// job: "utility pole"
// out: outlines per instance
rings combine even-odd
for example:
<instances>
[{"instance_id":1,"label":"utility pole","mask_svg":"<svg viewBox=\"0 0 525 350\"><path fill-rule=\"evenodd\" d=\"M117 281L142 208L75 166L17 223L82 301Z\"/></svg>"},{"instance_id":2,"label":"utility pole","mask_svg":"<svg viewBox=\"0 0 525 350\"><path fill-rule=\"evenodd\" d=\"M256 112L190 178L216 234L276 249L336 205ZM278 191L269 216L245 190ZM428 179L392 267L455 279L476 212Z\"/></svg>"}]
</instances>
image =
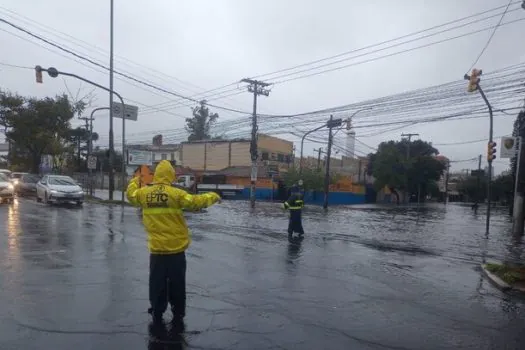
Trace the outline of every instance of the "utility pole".
<instances>
[{"instance_id":1,"label":"utility pole","mask_svg":"<svg viewBox=\"0 0 525 350\"><path fill-rule=\"evenodd\" d=\"M323 208L326 209L328 208L329 189L330 181L330 165L331 151L333 140L333 135L332 128L338 127L342 125L342 119L333 119L333 115L330 115L330 119L326 125L328 127L329 131L328 146L326 154L327 155L326 166L326 170L324 182L324 201Z\"/></svg>"},{"instance_id":2,"label":"utility pole","mask_svg":"<svg viewBox=\"0 0 525 350\"><path fill-rule=\"evenodd\" d=\"M250 149L251 158L252 162L251 179L251 185L250 196L251 208L255 207L256 192L257 170L257 161L258 157L257 142L257 133L258 129L257 120L257 95L269 96L270 90L266 89L271 84L256 80L246 78L241 80L241 82L248 83L248 91L253 93L253 104L252 127L252 131Z\"/></svg>"},{"instance_id":3,"label":"utility pole","mask_svg":"<svg viewBox=\"0 0 525 350\"><path fill-rule=\"evenodd\" d=\"M411 140L413 136L418 136L420 135L416 133L412 133L404 134L404 133L400 136L403 137L407 137L408 142L407 145L407 150L406 154L407 166L410 158L410 152ZM408 203L409 201L409 188L408 177L408 173L406 170L406 185L405 198L405 202Z\"/></svg>"},{"instance_id":4,"label":"utility pole","mask_svg":"<svg viewBox=\"0 0 525 350\"><path fill-rule=\"evenodd\" d=\"M114 87L113 85L114 81L113 77L114 69L114 47L113 38L114 16L114 0L110 0L110 56L109 79L109 104L110 108L109 123L109 187L109 200L113 200L113 194L115 185L114 180L114 160L115 155L114 146L113 121L113 91ZM123 157L124 160L124 154Z\"/></svg>"},{"instance_id":5,"label":"utility pole","mask_svg":"<svg viewBox=\"0 0 525 350\"><path fill-rule=\"evenodd\" d=\"M447 161L447 170L445 178L445 197L444 202L446 206L448 203L448 185L449 181L450 167L450 161Z\"/></svg>"},{"instance_id":6,"label":"utility pole","mask_svg":"<svg viewBox=\"0 0 525 350\"><path fill-rule=\"evenodd\" d=\"M320 170L321 158L321 154L323 153L323 149L321 148L317 149L314 149L314 152L318 152L317 167L318 172Z\"/></svg>"}]
</instances>

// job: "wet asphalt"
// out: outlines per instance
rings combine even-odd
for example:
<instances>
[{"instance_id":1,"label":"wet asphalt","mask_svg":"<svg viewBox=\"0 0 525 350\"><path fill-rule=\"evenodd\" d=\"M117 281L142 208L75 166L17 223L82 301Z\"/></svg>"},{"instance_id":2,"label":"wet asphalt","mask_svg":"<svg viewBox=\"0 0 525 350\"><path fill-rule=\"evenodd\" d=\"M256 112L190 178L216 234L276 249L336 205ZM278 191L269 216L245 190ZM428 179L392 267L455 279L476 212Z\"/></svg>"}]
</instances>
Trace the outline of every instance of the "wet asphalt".
<instances>
[{"instance_id":1,"label":"wet asphalt","mask_svg":"<svg viewBox=\"0 0 525 350\"><path fill-rule=\"evenodd\" d=\"M524 256L522 239L511 237L509 220L502 210L495 209L489 239L485 239L483 210L474 215L469 207L456 205L434 205L418 209L366 206L331 208L328 213L317 207L307 208L304 214L305 239L301 242L288 243L285 231L288 219L277 203L259 203L253 213L246 202L224 202L203 213L189 215L188 221L192 229L193 242L188 252L188 306L185 333L180 337L173 335L158 340L148 333L148 253L139 215L135 208L85 203L84 208L46 206L29 199L19 199L12 205L0 205L1 234L0 239L0 349L373 349L523 349L525 345L524 303L522 299L501 293L483 278L479 265L484 260L520 261Z\"/></svg>"}]
</instances>

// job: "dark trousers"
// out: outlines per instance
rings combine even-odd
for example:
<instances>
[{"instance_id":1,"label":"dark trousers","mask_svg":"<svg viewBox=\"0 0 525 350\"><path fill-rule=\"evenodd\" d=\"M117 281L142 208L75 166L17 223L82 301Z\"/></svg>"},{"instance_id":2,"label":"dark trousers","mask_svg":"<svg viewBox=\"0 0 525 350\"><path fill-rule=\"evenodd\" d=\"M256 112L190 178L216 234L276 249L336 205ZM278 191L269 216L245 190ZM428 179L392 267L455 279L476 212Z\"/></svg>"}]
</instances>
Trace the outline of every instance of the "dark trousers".
<instances>
[{"instance_id":1,"label":"dark trousers","mask_svg":"<svg viewBox=\"0 0 525 350\"><path fill-rule=\"evenodd\" d=\"M305 234L303 229L302 224L301 210L290 210L290 215L288 229L288 234L291 235L295 232L300 234L301 235Z\"/></svg>"},{"instance_id":2,"label":"dark trousers","mask_svg":"<svg viewBox=\"0 0 525 350\"><path fill-rule=\"evenodd\" d=\"M162 315L167 309L168 301L175 316L185 317L186 295L186 283L185 279L186 271L186 261L185 252L174 254L150 254L149 298L153 315Z\"/></svg>"}]
</instances>

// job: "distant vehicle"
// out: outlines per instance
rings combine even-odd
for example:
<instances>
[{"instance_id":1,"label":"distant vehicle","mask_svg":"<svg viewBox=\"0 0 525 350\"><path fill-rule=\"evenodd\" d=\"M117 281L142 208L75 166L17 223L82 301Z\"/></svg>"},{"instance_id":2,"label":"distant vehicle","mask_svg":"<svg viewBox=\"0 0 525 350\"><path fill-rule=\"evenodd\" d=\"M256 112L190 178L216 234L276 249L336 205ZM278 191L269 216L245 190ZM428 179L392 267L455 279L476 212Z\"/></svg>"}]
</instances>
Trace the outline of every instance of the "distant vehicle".
<instances>
[{"instance_id":1,"label":"distant vehicle","mask_svg":"<svg viewBox=\"0 0 525 350\"><path fill-rule=\"evenodd\" d=\"M45 175L36 185L36 194L38 203L42 201L47 204L54 203L59 203L74 202L79 206L83 205L84 198L84 194L82 189L75 180L68 176L50 175Z\"/></svg>"},{"instance_id":2,"label":"distant vehicle","mask_svg":"<svg viewBox=\"0 0 525 350\"><path fill-rule=\"evenodd\" d=\"M11 172L10 170L6 169L0 169L0 173L3 174L4 174L8 176L10 176Z\"/></svg>"},{"instance_id":3,"label":"distant vehicle","mask_svg":"<svg viewBox=\"0 0 525 350\"><path fill-rule=\"evenodd\" d=\"M20 179L23 175L24 175L29 173L19 172L12 172L10 175L11 182L12 182L16 189L16 186Z\"/></svg>"},{"instance_id":4,"label":"distant vehicle","mask_svg":"<svg viewBox=\"0 0 525 350\"><path fill-rule=\"evenodd\" d=\"M172 184L177 187L182 187L186 189L192 189L195 183L195 177L191 175L181 175L179 176L178 177L176 183Z\"/></svg>"},{"instance_id":5,"label":"distant vehicle","mask_svg":"<svg viewBox=\"0 0 525 350\"><path fill-rule=\"evenodd\" d=\"M29 195L34 196L36 195L36 185L39 180L40 180L40 176L33 174L25 174L21 176L21 177L15 185L14 184L16 194L20 195L21 196L25 196Z\"/></svg>"},{"instance_id":6,"label":"distant vehicle","mask_svg":"<svg viewBox=\"0 0 525 350\"><path fill-rule=\"evenodd\" d=\"M10 181L9 177L4 173L0 173L0 200L2 203L7 202L12 203L14 198L14 187Z\"/></svg>"}]
</instances>

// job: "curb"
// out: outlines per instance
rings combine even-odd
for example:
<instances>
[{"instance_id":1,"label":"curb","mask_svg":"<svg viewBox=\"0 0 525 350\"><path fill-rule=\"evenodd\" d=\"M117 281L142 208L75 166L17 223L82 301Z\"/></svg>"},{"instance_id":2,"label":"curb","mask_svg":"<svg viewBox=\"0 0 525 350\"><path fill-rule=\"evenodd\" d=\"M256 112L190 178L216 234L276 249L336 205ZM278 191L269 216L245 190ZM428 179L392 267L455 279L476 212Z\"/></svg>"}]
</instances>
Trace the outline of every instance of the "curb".
<instances>
[{"instance_id":1,"label":"curb","mask_svg":"<svg viewBox=\"0 0 525 350\"><path fill-rule=\"evenodd\" d=\"M514 289L511 285L510 285L497 276L486 269L486 265L482 263L481 267L483 271L488 279L494 286L503 291L509 291ZM521 289L516 289L514 290L519 290Z\"/></svg>"},{"instance_id":2,"label":"curb","mask_svg":"<svg viewBox=\"0 0 525 350\"><path fill-rule=\"evenodd\" d=\"M112 200L112 201L96 197L92 197L88 199L85 200L94 203L96 203L106 205L114 205L133 206L129 203L124 201L123 203L121 200Z\"/></svg>"}]
</instances>

